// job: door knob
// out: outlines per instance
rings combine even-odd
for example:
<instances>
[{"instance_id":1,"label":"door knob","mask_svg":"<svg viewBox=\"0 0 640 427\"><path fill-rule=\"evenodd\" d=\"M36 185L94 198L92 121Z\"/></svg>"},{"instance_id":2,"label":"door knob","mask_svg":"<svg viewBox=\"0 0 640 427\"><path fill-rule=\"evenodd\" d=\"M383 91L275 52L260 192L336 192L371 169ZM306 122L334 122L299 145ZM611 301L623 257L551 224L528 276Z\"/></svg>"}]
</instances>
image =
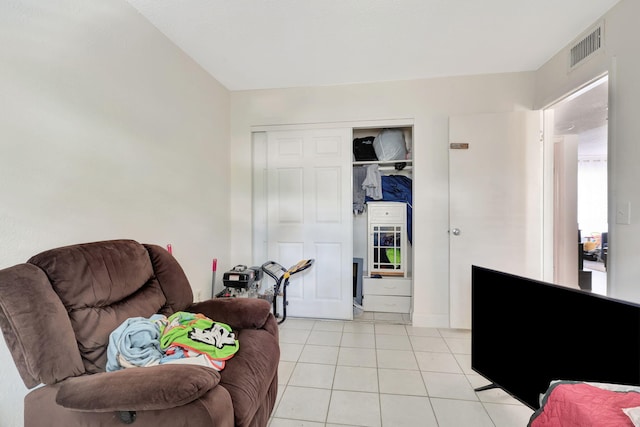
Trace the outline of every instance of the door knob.
<instances>
[{"instance_id":1,"label":"door knob","mask_svg":"<svg viewBox=\"0 0 640 427\"><path fill-rule=\"evenodd\" d=\"M455 236L457 236L461 234L461 230L457 228L453 228L451 231L451 233Z\"/></svg>"}]
</instances>

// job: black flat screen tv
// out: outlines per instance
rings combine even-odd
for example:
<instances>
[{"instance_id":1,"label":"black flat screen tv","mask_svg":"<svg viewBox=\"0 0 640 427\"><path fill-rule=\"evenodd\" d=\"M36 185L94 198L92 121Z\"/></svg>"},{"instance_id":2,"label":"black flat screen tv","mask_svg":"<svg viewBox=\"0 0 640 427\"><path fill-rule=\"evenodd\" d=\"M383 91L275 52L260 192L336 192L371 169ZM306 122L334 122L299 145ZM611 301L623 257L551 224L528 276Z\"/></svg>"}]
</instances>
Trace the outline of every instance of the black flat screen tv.
<instances>
[{"instance_id":1,"label":"black flat screen tv","mask_svg":"<svg viewBox=\"0 0 640 427\"><path fill-rule=\"evenodd\" d=\"M474 371L533 409L539 408L540 394L544 393L552 380L568 380L640 385L640 305L502 272L472 265L472 299L471 366Z\"/></svg>"}]
</instances>

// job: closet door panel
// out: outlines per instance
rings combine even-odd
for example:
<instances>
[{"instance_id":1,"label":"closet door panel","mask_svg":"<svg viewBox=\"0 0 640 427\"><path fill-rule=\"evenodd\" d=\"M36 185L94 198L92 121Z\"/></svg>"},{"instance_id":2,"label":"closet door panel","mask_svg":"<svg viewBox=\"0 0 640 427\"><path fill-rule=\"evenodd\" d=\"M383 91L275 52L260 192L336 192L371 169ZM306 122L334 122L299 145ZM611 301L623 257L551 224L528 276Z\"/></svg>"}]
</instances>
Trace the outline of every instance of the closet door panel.
<instances>
[{"instance_id":1,"label":"closet door panel","mask_svg":"<svg viewBox=\"0 0 640 427\"><path fill-rule=\"evenodd\" d=\"M342 136L320 136L316 135L312 137L314 144L315 152L319 160L323 157L329 159L334 158L332 159L340 158L342 154L341 146L342 142Z\"/></svg>"},{"instance_id":2,"label":"closet door panel","mask_svg":"<svg viewBox=\"0 0 640 427\"><path fill-rule=\"evenodd\" d=\"M341 281L340 273L338 269L332 268L315 270L315 278L317 283L334 284L330 286L316 286L314 289L314 298L318 300L332 304L341 300L342 296L341 289L338 285ZM343 249L343 245L327 243L319 243L315 245L315 251L319 259L326 260L325 264L332 265L339 265L344 257Z\"/></svg>"},{"instance_id":3,"label":"closet door panel","mask_svg":"<svg viewBox=\"0 0 640 427\"><path fill-rule=\"evenodd\" d=\"M341 172L340 168L317 168L315 171L315 192L316 196L315 211L317 222L321 224L328 223L340 223L343 216L343 209L349 209L341 203L341 192L343 186L341 180Z\"/></svg>"},{"instance_id":4,"label":"closet door panel","mask_svg":"<svg viewBox=\"0 0 640 427\"><path fill-rule=\"evenodd\" d=\"M278 157L280 161L284 162L288 161L295 162L301 159L303 155L304 138L301 136L292 135L289 137L285 137L278 140L275 147L273 147L276 151L275 153Z\"/></svg>"},{"instance_id":5,"label":"closet door panel","mask_svg":"<svg viewBox=\"0 0 640 427\"><path fill-rule=\"evenodd\" d=\"M352 260L351 181L351 129L318 129L312 130L267 132L267 249L269 258L287 267L303 259L315 258L315 263L312 268L292 277L287 292L287 315L294 317L315 317L341 319L352 319Z\"/></svg>"},{"instance_id":6,"label":"closet door panel","mask_svg":"<svg viewBox=\"0 0 640 427\"><path fill-rule=\"evenodd\" d=\"M297 259L299 260L304 258L304 242L280 242L278 245L277 251L280 257L284 259ZM303 292L309 285L308 275L301 277L298 275L293 275L290 280L290 284L287 290L287 299L289 300L292 298L296 299L303 298ZM289 267L291 265L286 264L285 267Z\"/></svg>"},{"instance_id":7,"label":"closet door panel","mask_svg":"<svg viewBox=\"0 0 640 427\"><path fill-rule=\"evenodd\" d=\"M304 216L303 212L304 206L303 192L304 184L303 169L299 168L280 168L275 171L277 175L276 190L278 194L276 199L279 204L277 211L279 216L278 221L283 224L290 223L300 224L304 222Z\"/></svg>"}]
</instances>

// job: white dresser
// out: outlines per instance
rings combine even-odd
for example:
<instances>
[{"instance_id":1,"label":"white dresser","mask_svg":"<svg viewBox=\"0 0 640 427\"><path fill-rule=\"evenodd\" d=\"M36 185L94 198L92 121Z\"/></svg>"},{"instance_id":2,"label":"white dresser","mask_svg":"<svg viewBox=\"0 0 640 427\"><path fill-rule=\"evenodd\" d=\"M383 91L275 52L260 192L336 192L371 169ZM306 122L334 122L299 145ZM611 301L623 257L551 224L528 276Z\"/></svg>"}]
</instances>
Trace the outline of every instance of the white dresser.
<instances>
[{"instance_id":1,"label":"white dresser","mask_svg":"<svg viewBox=\"0 0 640 427\"><path fill-rule=\"evenodd\" d=\"M398 202L369 202L367 208L367 221L368 233L367 242L368 250L367 269L369 276L363 279L363 306L365 311L391 312L398 313L409 313L411 308L412 286L412 280L407 275L410 252L407 239L407 228L406 204Z\"/></svg>"},{"instance_id":2,"label":"white dresser","mask_svg":"<svg viewBox=\"0 0 640 427\"><path fill-rule=\"evenodd\" d=\"M389 277L377 278L364 277L363 282L363 307L365 311L387 312L398 313L409 313L411 308L412 286L412 282L410 278L393 278Z\"/></svg>"},{"instance_id":3,"label":"white dresser","mask_svg":"<svg viewBox=\"0 0 640 427\"><path fill-rule=\"evenodd\" d=\"M409 253L407 246L406 219L406 204L398 202L369 202L367 208L367 221L368 271L369 275L379 274L383 276L406 277L407 267L407 257Z\"/></svg>"}]
</instances>

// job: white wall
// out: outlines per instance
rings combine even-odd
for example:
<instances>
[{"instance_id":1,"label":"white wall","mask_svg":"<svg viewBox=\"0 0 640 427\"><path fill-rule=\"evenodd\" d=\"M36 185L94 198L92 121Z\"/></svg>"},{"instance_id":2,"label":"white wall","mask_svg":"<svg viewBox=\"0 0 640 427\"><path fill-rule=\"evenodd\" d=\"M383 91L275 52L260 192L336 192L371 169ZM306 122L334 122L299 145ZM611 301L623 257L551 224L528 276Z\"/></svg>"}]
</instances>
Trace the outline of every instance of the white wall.
<instances>
[{"instance_id":1,"label":"white wall","mask_svg":"<svg viewBox=\"0 0 640 427\"><path fill-rule=\"evenodd\" d=\"M229 92L179 50L124 1L82 0L3 0L0 9L0 269L22 262L40 251L62 245L113 238L131 238L145 243L173 244L174 254L188 275L195 293L210 294L211 257L218 257L222 265L227 264L229 241ZM22 401L26 391L4 343L0 339L0 426L22 426ZM38 301L33 301L33 310L38 310Z\"/></svg>"},{"instance_id":2,"label":"white wall","mask_svg":"<svg viewBox=\"0 0 640 427\"><path fill-rule=\"evenodd\" d=\"M636 185L640 180L640 153L638 142L640 131L640 59L636 41L640 39L640 27L637 19L640 15L640 3L636 0L623 0L604 15L605 29L605 49L603 54L594 57L573 72L567 74L566 63L566 49L560 52L536 72L536 106L541 108L609 70L609 152L608 156L609 172L609 235L608 268L609 292L611 296L640 303L640 264L638 260L638 243L640 239L640 193ZM631 225L616 224L615 213L617 205L631 202Z\"/></svg>"},{"instance_id":3,"label":"white wall","mask_svg":"<svg viewBox=\"0 0 640 427\"><path fill-rule=\"evenodd\" d=\"M231 256L233 262L246 263L246 252L251 236L251 127L257 125L314 123L405 118L414 118L414 226L413 237L415 282L413 323L417 326L447 326L449 321L448 268L448 117L453 114L514 111L533 108L534 73L503 74L342 86L231 92L231 160L233 167L231 175L232 189L231 207L234 213L232 221Z\"/></svg>"}]
</instances>

